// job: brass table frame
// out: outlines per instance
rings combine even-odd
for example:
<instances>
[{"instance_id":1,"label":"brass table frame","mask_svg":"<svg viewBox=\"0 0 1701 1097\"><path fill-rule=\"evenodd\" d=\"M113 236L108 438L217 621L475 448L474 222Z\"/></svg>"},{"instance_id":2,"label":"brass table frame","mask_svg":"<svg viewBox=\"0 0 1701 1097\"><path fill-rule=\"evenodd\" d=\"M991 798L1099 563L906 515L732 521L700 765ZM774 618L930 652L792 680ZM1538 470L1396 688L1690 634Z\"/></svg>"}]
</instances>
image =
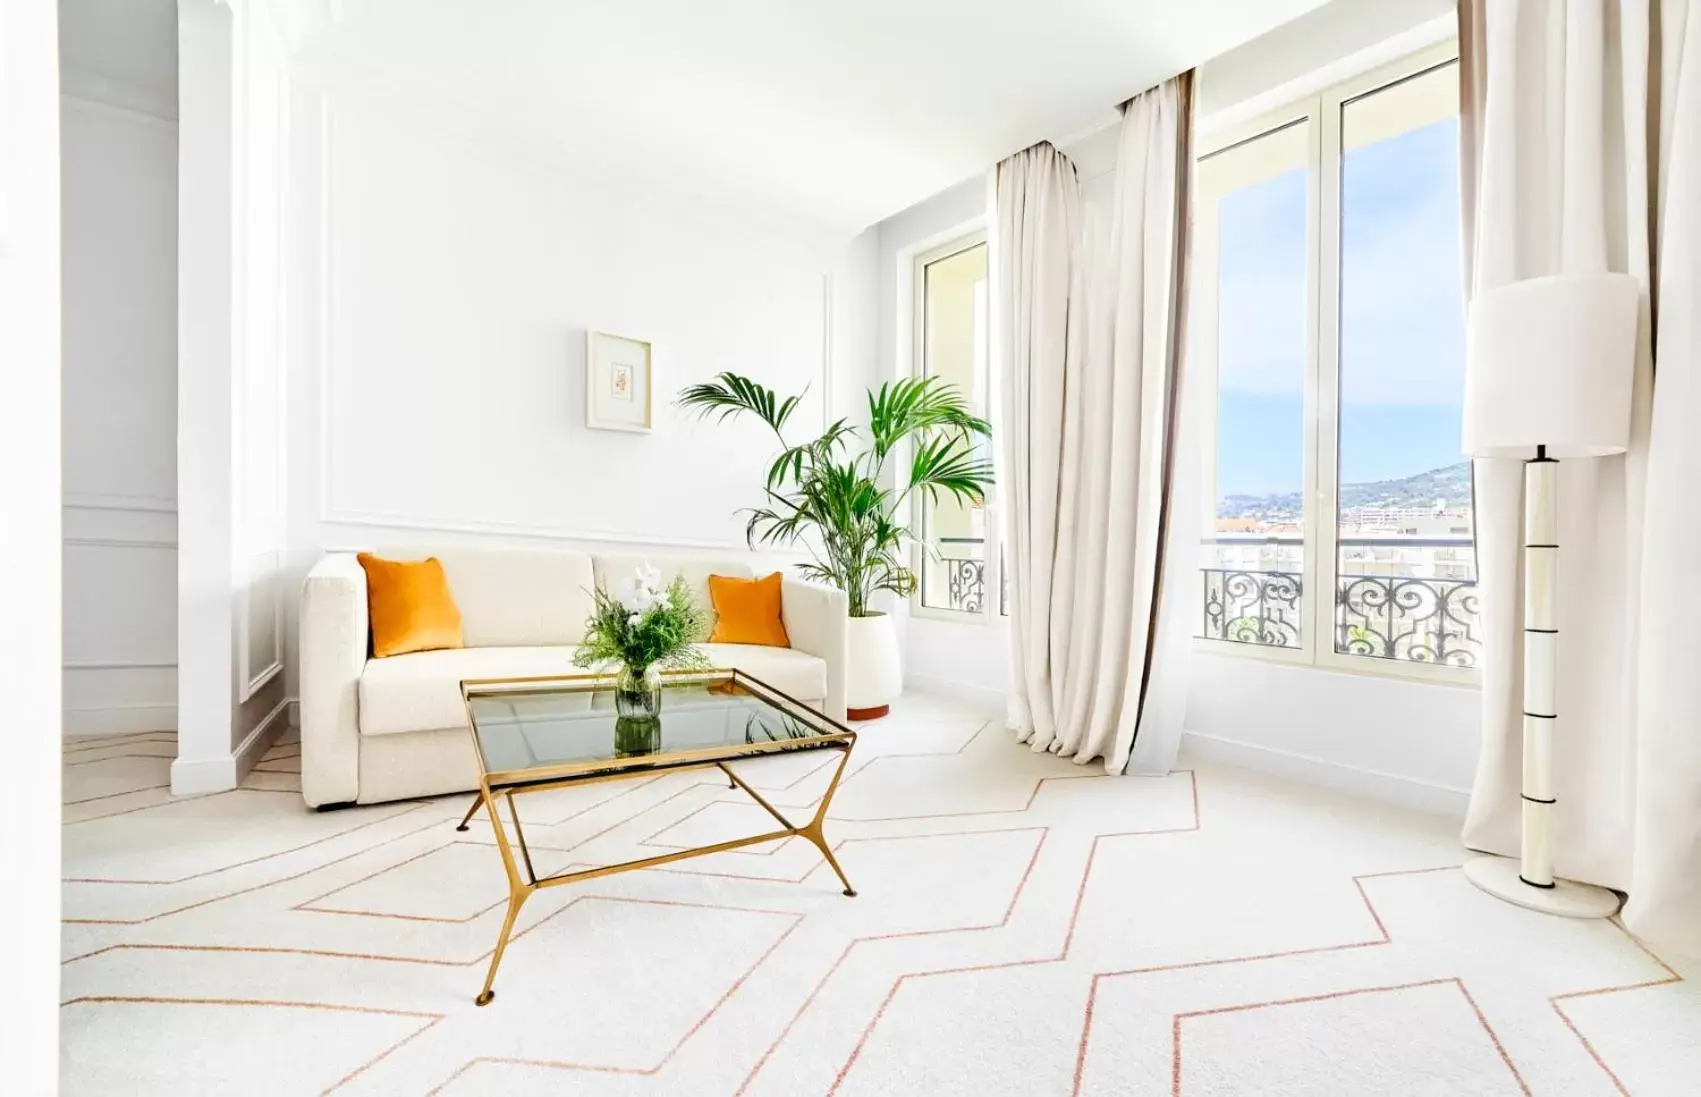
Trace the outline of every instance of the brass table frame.
<instances>
[{"instance_id":1,"label":"brass table frame","mask_svg":"<svg viewBox=\"0 0 1701 1097\"><path fill-rule=\"evenodd\" d=\"M739 670L667 673L664 680L726 683L758 697L803 723L831 729L806 739L733 744L620 759L607 759L495 772L488 771L471 706L472 695L495 696L558 694L612 688L613 678L598 674L500 679L468 679L459 684L480 768L478 793L457 829L463 832L482 807L490 820L509 885L507 908L477 1005L487 1005L494 997L493 984L520 910L533 893L543 889L798 836L812 842L844 886L843 894L854 898L855 892L824 836L824 821L851 756L857 733ZM781 829L644 858L540 877L535 872L513 796L579 785L707 768L718 768L780 824ZM730 763L768 754L836 749L842 755L811 820L799 827L731 769ZM498 810L498 798L506 800L520 854L518 862Z\"/></svg>"}]
</instances>

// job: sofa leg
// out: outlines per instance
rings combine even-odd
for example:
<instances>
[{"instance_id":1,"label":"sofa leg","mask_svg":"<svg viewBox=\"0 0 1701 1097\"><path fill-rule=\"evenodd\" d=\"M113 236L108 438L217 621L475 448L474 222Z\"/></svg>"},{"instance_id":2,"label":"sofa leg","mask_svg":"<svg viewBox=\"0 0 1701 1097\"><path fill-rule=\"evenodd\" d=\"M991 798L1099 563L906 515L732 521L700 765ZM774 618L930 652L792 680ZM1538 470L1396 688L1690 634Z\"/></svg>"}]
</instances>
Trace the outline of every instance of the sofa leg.
<instances>
[{"instance_id":1,"label":"sofa leg","mask_svg":"<svg viewBox=\"0 0 1701 1097\"><path fill-rule=\"evenodd\" d=\"M325 812L353 808L358 806L356 802L352 801L340 802L321 804L314 809L319 812Z\"/></svg>"}]
</instances>

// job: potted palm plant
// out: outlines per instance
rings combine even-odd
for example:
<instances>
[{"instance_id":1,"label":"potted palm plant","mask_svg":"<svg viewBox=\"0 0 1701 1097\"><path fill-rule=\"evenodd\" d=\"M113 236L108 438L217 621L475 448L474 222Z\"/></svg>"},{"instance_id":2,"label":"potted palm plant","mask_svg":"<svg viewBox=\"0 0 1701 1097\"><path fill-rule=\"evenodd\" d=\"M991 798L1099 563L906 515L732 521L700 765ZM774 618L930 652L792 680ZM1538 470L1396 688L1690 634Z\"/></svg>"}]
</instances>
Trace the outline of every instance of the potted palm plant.
<instances>
[{"instance_id":1,"label":"potted palm plant","mask_svg":"<svg viewBox=\"0 0 1701 1097\"><path fill-rule=\"evenodd\" d=\"M754 416L771 430L781 446L762 485L766 503L748 511L747 544L806 548L812 561L797 566L805 576L845 591L848 608L847 704L853 720L883 715L902 686L895 633L888 617L870 603L882 591L906 598L917 586L917 576L906 564L913 535L904 519L914 498L947 496L972 505L982 503L994 470L976 440L990 436L990 428L956 387L933 376L889 382L868 394L868 423L858 427L841 418L811 441L792 444L784 431L802 396L779 398L772 390L738 374L724 372L711 381L686 388L676 402L704 417Z\"/></svg>"}]
</instances>

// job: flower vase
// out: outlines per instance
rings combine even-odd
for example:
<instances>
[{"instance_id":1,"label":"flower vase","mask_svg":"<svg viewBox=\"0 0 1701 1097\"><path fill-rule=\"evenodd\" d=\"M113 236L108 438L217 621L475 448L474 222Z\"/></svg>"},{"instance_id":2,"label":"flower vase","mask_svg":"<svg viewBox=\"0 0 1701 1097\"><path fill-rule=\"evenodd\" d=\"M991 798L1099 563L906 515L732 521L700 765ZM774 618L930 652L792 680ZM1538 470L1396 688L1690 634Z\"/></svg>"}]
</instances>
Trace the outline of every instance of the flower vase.
<instances>
[{"instance_id":1,"label":"flower vase","mask_svg":"<svg viewBox=\"0 0 1701 1097\"><path fill-rule=\"evenodd\" d=\"M659 668L653 664L644 668L622 667L615 682L615 705L618 716L638 718L659 718L662 696L662 682Z\"/></svg>"}]
</instances>

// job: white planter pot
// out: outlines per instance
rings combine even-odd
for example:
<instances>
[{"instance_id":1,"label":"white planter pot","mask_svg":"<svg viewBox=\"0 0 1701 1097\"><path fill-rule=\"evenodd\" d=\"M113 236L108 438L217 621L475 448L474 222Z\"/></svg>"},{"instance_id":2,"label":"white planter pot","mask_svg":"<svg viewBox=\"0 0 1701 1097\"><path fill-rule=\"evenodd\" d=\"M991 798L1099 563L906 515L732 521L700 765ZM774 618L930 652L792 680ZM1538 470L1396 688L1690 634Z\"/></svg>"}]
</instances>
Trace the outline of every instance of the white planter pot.
<instances>
[{"instance_id":1,"label":"white planter pot","mask_svg":"<svg viewBox=\"0 0 1701 1097\"><path fill-rule=\"evenodd\" d=\"M847 644L846 697L850 720L871 719L885 715L890 704L901 693L902 677L895 631L890 617L885 614L847 618Z\"/></svg>"}]
</instances>

